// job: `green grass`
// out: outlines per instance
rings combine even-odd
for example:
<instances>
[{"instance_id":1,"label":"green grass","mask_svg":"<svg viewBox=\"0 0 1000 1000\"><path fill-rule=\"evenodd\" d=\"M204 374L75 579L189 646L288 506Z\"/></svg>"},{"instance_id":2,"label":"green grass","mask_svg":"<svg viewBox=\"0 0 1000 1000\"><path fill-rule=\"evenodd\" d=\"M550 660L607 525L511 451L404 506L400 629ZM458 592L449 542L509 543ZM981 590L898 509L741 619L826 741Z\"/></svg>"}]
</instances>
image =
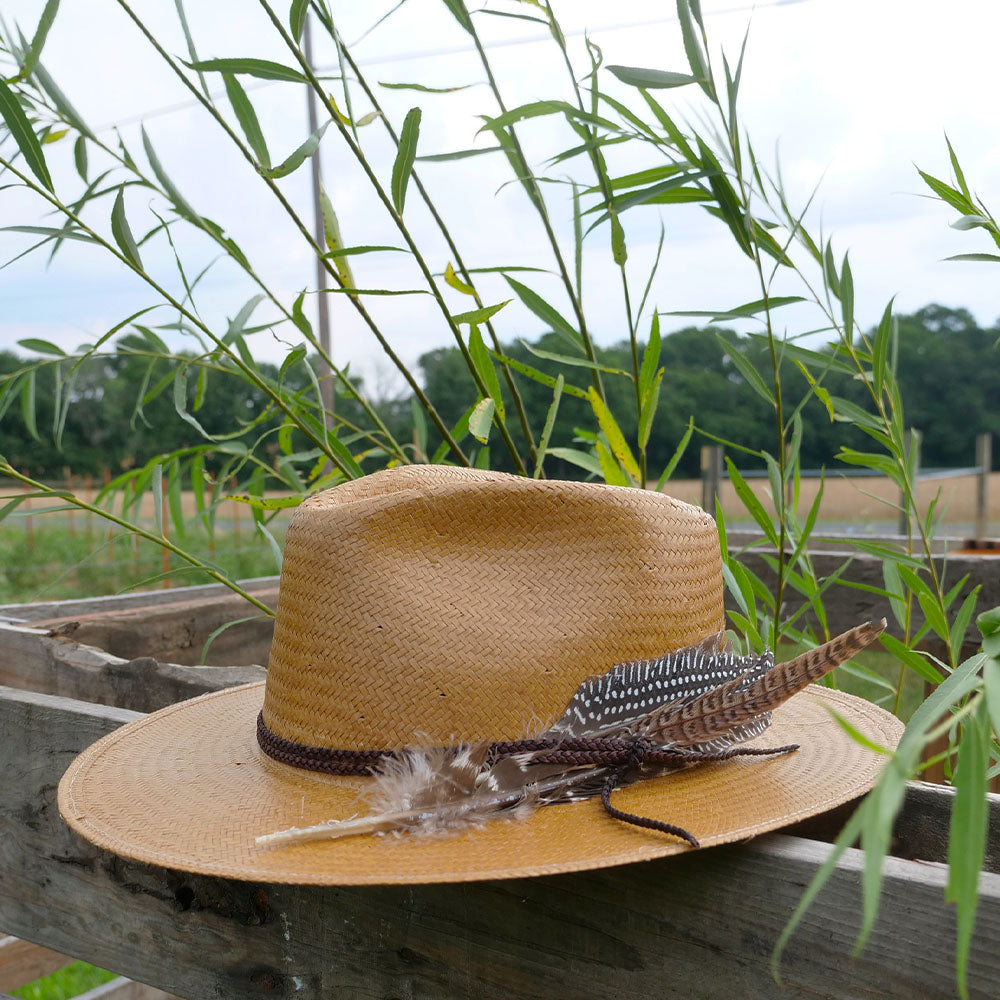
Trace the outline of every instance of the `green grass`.
<instances>
[{"instance_id":1,"label":"green grass","mask_svg":"<svg viewBox=\"0 0 1000 1000\"><path fill-rule=\"evenodd\" d=\"M11 995L22 1000L67 1000L115 978L115 974L78 961L71 964L47 976L14 990Z\"/></svg>"},{"instance_id":2,"label":"green grass","mask_svg":"<svg viewBox=\"0 0 1000 1000\"><path fill-rule=\"evenodd\" d=\"M161 579L142 584L163 571L162 549L151 543L129 537L118 537L108 542L106 530L95 526L88 532L81 530L72 532L62 524L48 526L37 516L31 536L14 520L0 523L0 604L115 594L137 585L142 589L163 587ZM215 564L239 579L277 573L277 565L271 550L260 536L245 530L238 536L231 532L217 532L214 548L204 533L192 530L180 544L203 560ZM186 563L171 554L172 585L181 586L210 582L204 574L185 571Z\"/></svg>"}]
</instances>

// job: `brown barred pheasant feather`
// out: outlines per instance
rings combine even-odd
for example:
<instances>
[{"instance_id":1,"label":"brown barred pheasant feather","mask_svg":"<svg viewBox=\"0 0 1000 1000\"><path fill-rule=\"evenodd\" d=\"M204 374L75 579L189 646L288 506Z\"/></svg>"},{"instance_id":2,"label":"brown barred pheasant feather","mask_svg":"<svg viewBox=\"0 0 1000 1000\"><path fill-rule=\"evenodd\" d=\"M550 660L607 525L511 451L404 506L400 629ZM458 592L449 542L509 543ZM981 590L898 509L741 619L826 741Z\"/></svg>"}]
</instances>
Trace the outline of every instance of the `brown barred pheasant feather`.
<instances>
[{"instance_id":1,"label":"brown barred pheasant feather","mask_svg":"<svg viewBox=\"0 0 1000 1000\"><path fill-rule=\"evenodd\" d=\"M796 746L756 749L739 746L766 731L774 708L875 641L887 625L884 619L876 624L866 623L784 663L775 666L772 653L739 655L723 650L721 635L657 659L625 663L584 682L572 697L563 716L541 734L524 740L448 748L408 748L382 760L367 798L369 815L259 836L258 844L275 845L380 832L432 833L478 826L493 818L521 819L539 806L600 795L606 810L617 819L675 835L698 847L693 835L668 823L623 812L610 803L611 792L620 785L708 761L748 755L770 755L792 751Z\"/></svg>"}]
</instances>

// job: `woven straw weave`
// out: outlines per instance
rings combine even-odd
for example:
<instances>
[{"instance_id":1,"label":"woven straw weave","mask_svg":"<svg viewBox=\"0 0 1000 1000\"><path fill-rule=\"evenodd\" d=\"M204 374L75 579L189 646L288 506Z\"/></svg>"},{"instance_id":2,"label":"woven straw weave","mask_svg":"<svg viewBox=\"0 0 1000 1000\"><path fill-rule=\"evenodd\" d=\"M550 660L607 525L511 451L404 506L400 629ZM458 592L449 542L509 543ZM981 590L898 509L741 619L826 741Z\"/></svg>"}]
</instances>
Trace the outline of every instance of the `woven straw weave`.
<instances>
[{"instance_id":1,"label":"woven straw weave","mask_svg":"<svg viewBox=\"0 0 1000 1000\"><path fill-rule=\"evenodd\" d=\"M703 511L658 493L595 484L536 481L501 474L444 467L410 466L386 470L317 495L299 507L287 534L277 617L264 705L264 720L276 735L308 745L350 749L399 747L418 740L440 745L460 740L518 738L556 719L581 681L627 659L657 656L700 640L724 627L720 549L714 523Z\"/></svg>"}]
</instances>

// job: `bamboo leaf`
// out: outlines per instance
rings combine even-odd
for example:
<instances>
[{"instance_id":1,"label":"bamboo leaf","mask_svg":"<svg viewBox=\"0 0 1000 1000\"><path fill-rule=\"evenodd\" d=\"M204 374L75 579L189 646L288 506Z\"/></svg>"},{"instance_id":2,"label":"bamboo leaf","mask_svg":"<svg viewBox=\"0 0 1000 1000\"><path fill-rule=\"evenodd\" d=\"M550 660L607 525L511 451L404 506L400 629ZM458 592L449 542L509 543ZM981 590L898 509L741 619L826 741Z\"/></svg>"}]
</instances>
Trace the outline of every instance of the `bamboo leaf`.
<instances>
[{"instance_id":1,"label":"bamboo leaf","mask_svg":"<svg viewBox=\"0 0 1000 1000\"><path fill-rule=\"evenodd\" d=\"M520 373L533 380L552 388L556 385L556 378L538 370L512 357L491 351L491 355L508 367ZM563 391L567 394L583 399L588 399L586 391L566 382ZM555 453L551 448L549 453Z\"/></svg>"},{"instance_id":2,"label":"bamboo leaf","mask_svg":"<svg viewBox=\"0 0 1000 1000\"><path fill-rule=\"evenodd\" d=\"M227 73L252 76L260 79L291 82L307 82L303 74L285 65L267 60L252 58L218 58L184 63L188 68L199 71Z\"/></svg>"},{"instance_id":3,"label":"bamboo leaf","mask_svg":"<svg viewBox=\"0 0 1000 1000\"><path fill-rule=\"evenodd\" d=\"M17 341L18 345L27 350L34 351L38 353L63 357L67 357L66 352L62 350L59 346L49 341L37 338L25 338Z\"/></svg>"},{"instance_id":4,"label":"bamboo leaf","mask_svg":"<svg viewBox=\"0 0 1000 1000\"><path fill-rule=\"evenodd\" d=\"M278 178L286 176L302 165L306 159L313 155L318 147L330 122L325 122L314 132L278 166L260 171L265 176L271 178Z\"/></svg>"},{"instance_id":5,"label":"bamboo leaf","mask_svg":"<svg viewBox=\"0 0 1000 1000\"><path fill-rule=\"evenodd\" d=\"M301 40L309 8L309 0L292 0L289 13L289 23L290 33L298 44Z\"/></svg>"},{"instance_id":6,"label":"bamboo leaf","mask_svg":"<svg viewBox=\"0 0 1000 1000\"><path fill-rule=\"evenodd\" d=\"M401 83L379 82L379 86L386 89L397 90L411 90L424 93L435 94L452 93L468 89L473 85L465 85L449 87L431 87L416 83Z\"/></svg>"},{"instance_id":7,"label":"bamboo leaf","mask_svg":"<svg viewBox=\"0 0 1000 1000\"><path fill-rule=\"evenodd\" d=\"M20 399L22 418L29 433L34 440L41 440L37 429L36 412L36 369L31 369L27 374L22 385Z\"/></svg>"},{"instance_id":8,"label":"bamboo leaf","mask_svg":"<svg viewBox=\"0 0 1000 1000\"><path fill-rule=\"evenodd\" d=\"M693 434L694 428L694 420L692 415L689 420L686 430L666 466L657 483L656 491L661 491L666 483L670 478L683 455Z\"/></svg>"},{"instance_id":9,"label":"bamboo leaf","mask_svg":"<svg viewBox=\"0 0 1000 1000\"><path fill-rule=\"evenodd\" d=\"M575 449L563 447L548 448L547 454L575 465L598 477L603 477L602 466L594 454Z\"/></svg>"},{"instance_id":10,"label":"bamboo leaf","mask_svg":"<svg viewBox=\"0 0 1000 1000\"><path fill-rule=\"evenodd\" d=\"M630 481L611 453L602 441L598 439L595 443L595 448L600 466L602 477L607 484L626 487L630 485Z\"/></svg>"},{"instance_id":11,"label":"bamboo leaf","mask_svg":"<svg viewBox=\"0 0 1000 1000\"><path fill-rule=\"evenodd\" d=\"M523 304L552 330L560 334L571 344L582 351L584 346L582 337L576 329L553 307L536 292L504 273L504 278Z\"/></svg>"},{"instance_id":12,"label":"bamboo leaf","mask_svg":"<svg viewBox=\"0 0 1000 1000\"><path fill-rule=\"evenodd\" d=\"M708 317L711 322L747 318L788 305L805 301L804 297L796 295L792 296L773 296L766 299L755 300L723 311L700 310L671 311L663 315Z\"/></svg>"},{"instance_id":13,"label":"bamboo leaf","mask_svg":"<svg viewBox=\"0 0 1000 1000\"><path fill-rule=\"evenodd\" d=\"M468 324L473 325L486 322L488 320L506 306L512 300L505 300L502 302L494 305L481 307L477 309L454 315L451 318L456 325Z\"/></svg>"},{"instance_id":14,"label":"bamboo leaf","mask_svg":"<svg viewBox=\"0 0 1000 1000\"><path fill-rule=\"evenodd\" d=\"M644 350L639 375L639 387L640 397L644 397L648 392L658 368L661 352L661 339L658 314L654 313L651 322L650 338Z\"/></svg>"},{"instance_id":15,"label":"bamboo leaf","mask_svg":"<svg viewBox=\"0 0 1000 1000\"><path fill-rule=\"evenodd\" d=\"M617 422L605 403L593 386L588 389L588 397L602 432L606 438L614 456L634 480L639 481L641 477L638 463L629 447Z\"/></svg>"},{"instance_id":16,"label":"bamboo leaf","mask_svg":"<svg viewBox=\"0 0 1000 1000\"><path fill-rule=\"evenodd\" d=\"M394 205L398 214L402 216L407 187L414 163L421 119L421 109L414 107L408 112L404 120L399 139L397 153L392 169L391 190Z\"/></svg>"},{"instance_id":17,"label":"bamboo leaf","mask_svg":"<svg viewBox=\"0 0 1000 1000\"><path fill-rule=\"evenodd\" d=\"M48 0L44 7L37 27L29 47L25 53L21 70L17 78L22 81L29 77L37 65L48 34L57 13L60 0Z\"/></svg>"},{"instance_id":18,"label":"bamboo leaf","mask_svg":"<svg viewBox=\"0 0 1000 1000\"><path fill-rule=\"evenodd\" d=\"M124 184L119 190L112 209L111 218L112 233L117 244L122 253L137 270L142 270L142 264L139 252L126 217L124 203Z\"/></svg>"},{"instance_id":19,"label":"bamboo leaf","mask_svg":"<svg viewBox=\"0 0 1000 1000\"><path fill-rule=\"evenodd\" d=\"M446 266L444 274L445 281L449 286L466 295L474 297L476 293L474 288L460 279L456 273L450 261Z\"/></svg>"},{"instance_id":20,"label":"bamboo leaf","mask_svg":"<svg viewBox=\"0 0 1000 1000\"><path fill-rule=\"evenodd\" d=\"M260 124L254 108L245 91L234 74L222 73L226 92L238 121L250 147L260 164L265 170L271 168L270 156Z\"/></svg>"},{"instance_id":21,"label":"bamboo leaf","mask_svg":"<svg viewBox=\"0 0 1000 1000\"><path fill-rule=\"evenodd\" d=\"M501 423L505 420L505 410L498 378L490 355L483 341L478 325L472 324L470 328L469 347L469 353L475 368L486 388L490 397L494 401L496 414Z\"/></svg>"},{"instance_id":22,"label":"bamboo leaf","mask_svg":"<svg viewBox=\"0 0 1000 1000\"><path fill-rule=\"evenodd\" d=\"M729 472L729 477L740 500L769 540L775 547L779 547L779 540L774 525L754 493L728 456L725 459Z\"/></svg>"},{"instance_id":23,"label":"bamboo leaf","mask_svg":"<svg viewBox=\"0 0 1000 1000\"><path fill-rule=\"evenodd\" d=\"M654 69L630 67L618 65L608 65L607 69L617 78L624 83L639 88L654 89L675 88L698 82L698 77L687 74Z\"/></svg>"},{"instance_id":24,"label":"bamboo leaf","mask_svg":"<svg viewBox=\"0 0 1000 1000\"><path fill-rule=\"evenodd\" d=\"M560 374L557 378L552 401L548 410L537 450L537 458L533 478L538 479L542 476L544 458L546 454L554 425L564 385L564 377Z\"/></svg>"},{"instance_id":25,"label":"bamboo leaf","mask_svg":"<svg viewBox=\"0 0 1000 1000\"><path fill-rule=\"evenodd\" d=\"M949 875L946 896L947 901L956 903L956 970L960 997L968 998L967 967L978 901L978 885L984 861L988 814L986 769L990 758L990 730L985 701L965 722L958 752L955 799L953 804L948 842Z\"/></svg>"},{"instance_id":26,"label":"bamboo leaf","mask_svg":"<svg viewBox=\"0 0 1000 1000\"><path fill-rule=\"evenodd\" d=\"M485 396L475 406L469 416L468 425L471 434L482 443L486 445L492 424L495 407L494 399Z\"/></svg>"},{"instance_id":27,"label":"bamboo leaf","mask_svg":"<svg viewBox=\"0 0 1000 1000\"><path fill-rule=\"evenodd\" d=\"M21 152L29 169L47 190L54 191L52 182L40 144L16 95L3 80L0 80L0 114L7 126L10 133Z\"/></svg>"},{"instance_id":28,"label":"bamboo leaf","mask_svg":"<svg viewBox=\"0 0 1000 1000\"><path fill-rule=\"evenodd\" d=\"M657 372L647 393L643 396L641 412L638 427L638 443L640 450L645 450L648 443L652 427L652 423L657 409L661 385L665 370L662 366Z\"/></svg>"},{"instance_id":29,"label":"bamboo leaf","mask_svg":"<svg viewBox=\"0 0 1000 1000\"><path fill-rule=\"evenodd\" d=\"M503 146L490 146L456 151L448 153L432 154L416 157L416 160L422 162L448 162L499 151L503 151Z\"/></svg>"},{"instance_id":30,"label":"bamboo leaf","mask_svg":"<svg viewBox=\"0 0 1000 1000\"><path fill-rule=\"evenodd\" d=\"M463 0L443 0L444 4L463 28L472 35L473 28L468 10L466 8Z\"/></svg>"}]
</instances>

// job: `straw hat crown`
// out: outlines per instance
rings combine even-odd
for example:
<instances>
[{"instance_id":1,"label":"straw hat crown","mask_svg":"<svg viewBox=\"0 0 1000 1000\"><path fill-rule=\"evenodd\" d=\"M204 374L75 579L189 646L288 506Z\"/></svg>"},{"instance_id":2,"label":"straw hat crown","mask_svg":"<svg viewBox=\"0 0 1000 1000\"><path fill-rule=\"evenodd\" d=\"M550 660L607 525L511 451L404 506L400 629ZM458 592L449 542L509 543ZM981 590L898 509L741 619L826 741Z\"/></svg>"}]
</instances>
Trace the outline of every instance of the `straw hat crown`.
<instances>
[{"instance_id":1,"label":"straw hat crown","mask_svg":"<svg viewBox=\"0 0 1000 1000\"><path fill-rule=\"evenodd\" d=\"M348 749L395 748L419 741L443 746L459 741L516 739L560 716L577 685L625 660L653 657L696 642L724 628L721 562L715 522L699 509L655 492L589 483L556 483L450 467L409 466L389 469L318 494L298 507L287 534L278 609L263 710L263 722L278 737L311 746Z\"/></svg>"}]
</instances>

